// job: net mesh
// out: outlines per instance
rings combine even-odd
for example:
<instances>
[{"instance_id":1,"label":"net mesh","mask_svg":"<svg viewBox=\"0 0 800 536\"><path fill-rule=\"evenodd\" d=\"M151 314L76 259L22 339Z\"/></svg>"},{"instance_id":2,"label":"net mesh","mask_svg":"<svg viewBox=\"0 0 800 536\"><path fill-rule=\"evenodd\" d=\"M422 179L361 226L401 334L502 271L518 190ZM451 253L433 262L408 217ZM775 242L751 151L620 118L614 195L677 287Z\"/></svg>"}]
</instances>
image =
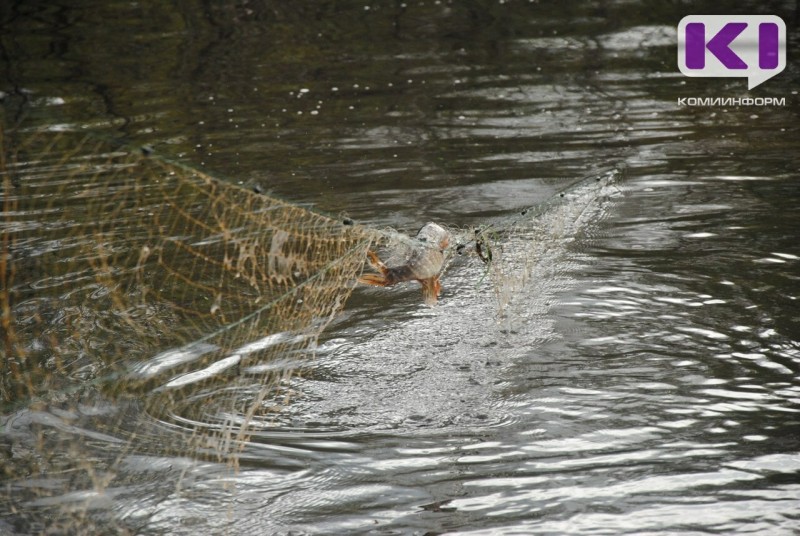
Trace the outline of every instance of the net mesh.
<instances>
[{"instance_id":1,"label":"net mesh","mask_svg":"<svg viewBox=\"0 0 800 536\"><path fill-rule=\"evenodd\" d=\"M0 393L4 406L7 463L3 464L9 507L71 490L103 488L104 472L149 441L136 441L137 436L155 434L173 439L175 453L235 462L235 452L252 428L267 420L282 396L282 381L310 355L318 335L347 299L365 262L367 250L383 240L379 234L215 179L201 172L134 152L117 151L104 142L64 134L31 136L3 153L2 288L3 357L0 361ZM64 490L44 489L30 484L37 475L64 473ZM93 435L102 449L92 453ZM170 428L171 434L158 434L158 428ZM107 444L120 446L116 452L108 452Z\"/></svg>"},{"instance_id":2,"label":"net mesh","mask_svg":"<svg viewBox=\"0 0 800 536\"><path fill-rule=\"evenodd\" d=\"M125 467L140 456L187 457L235 466L251 432L269 426L291 393L289 379L312 356L320 334L342 308L365 269L369 250L399 265L428 246L392 230L378 230L320 214L210 176L198 170L138 151L122 151L111 143L72 133L40 133L13 140L1 139L2 211L0 218L0 304L3 354L0 360L0 454L4 487L0 495L0 520L8 518L12 532L87 533L120 528L112 513L97 514L96 501L110 500L111 490L125 487ZM484 261L500 298L524 284L526 270L543 251L532 247L568 238L615 178L613 173L604 179L586 181L548 203L478 229L453 229L444 264L461 254Z\"/></svg>"}]
</instances>

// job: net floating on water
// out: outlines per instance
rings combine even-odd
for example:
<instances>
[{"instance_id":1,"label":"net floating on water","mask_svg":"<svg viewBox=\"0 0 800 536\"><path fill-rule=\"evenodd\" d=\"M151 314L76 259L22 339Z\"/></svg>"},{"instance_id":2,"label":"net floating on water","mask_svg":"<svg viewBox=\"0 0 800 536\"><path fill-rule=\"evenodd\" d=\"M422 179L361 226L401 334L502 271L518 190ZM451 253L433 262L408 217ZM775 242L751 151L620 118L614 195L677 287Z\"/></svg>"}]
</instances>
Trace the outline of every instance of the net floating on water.
<instances>
[{"instance_id":1,"label":"net floating on water","mask_svg":"<svg viewBox=\"0 0 800 536\"><path fill-rule=\"evenodd\" d=\"M124 466L136 457L173 455L237 465L238 455L252 431L273 425L275 412L291 395L290 377L311 358L320 334L342 309L364 271L370 251L392 267L405 265L432 245L392 230L373 229L344 218L333 218L233 184L145 151L124 151L109 143L71 133L38 133L3 148L1 164L3 195L0 223L0 307L3 328L0 367L0 402L3 408L0 448L6 485L0 505L0 517L34 511L26 522L33 532L47 511L81 490L105 490L126 473ZM485 262L495 289L509 289L509 280L523 285L525 271L545 247L573 235L616 181L616 173L576 184L548 202L475 229L445 228L450 240L435 247L441 254L437 277L460 255L474 256ZM90 509L76 509L76 525L86 527ZM70 478L48 480L57 473Z\"/></svg>"}]
</instances>

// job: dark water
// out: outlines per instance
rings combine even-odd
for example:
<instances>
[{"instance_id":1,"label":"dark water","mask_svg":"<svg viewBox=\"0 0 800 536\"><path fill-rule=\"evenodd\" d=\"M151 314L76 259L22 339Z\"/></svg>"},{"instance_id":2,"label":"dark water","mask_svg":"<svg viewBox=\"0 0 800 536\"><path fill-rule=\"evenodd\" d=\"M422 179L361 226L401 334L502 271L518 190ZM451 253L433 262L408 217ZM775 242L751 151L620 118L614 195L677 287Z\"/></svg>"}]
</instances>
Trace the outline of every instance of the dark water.
<instances>
[{"instance_id":1,"label":"dark water","mask_svg":"<svg viewBox=\"0 0 800 536\"><path fill-rule=\"evenodd\" d=\"M800 214L800 117L795 3L539 2L426 2L385 3L135 2L5 3L2 8L0 79L5 123L89 130L135 145L144 144L229 180L254 183L288 200L379 227L392 226L411 233L428 220L466 227L538 203L575 178L617 167L626 169L618 193L565 242L538 255L526 279L490 285L475 265L457 265L447 274L439 307L422 307L417 288L359 289L321 341L316 362L292 381L293 399L243 450L239 470L156 447L124 457L107 490L94 495L78 485L69 493L13 505L41 522L55 506L66 513L78 508L135 534L377 533L543 534L698 533L794 534L800 526ZM689 79L676 70L675 26L687 13L773 13L785 18L790 39L787 70L749 93L743 79ZM785 97L785 106L684 106L679 97ZM51 414L5 414L5 429L26 426L26 418L59 428ZM30 528L8 513L0 531L24 533ZM91 440L115 448L113 440L98 433Z\"/></svg>"}]
</instances>

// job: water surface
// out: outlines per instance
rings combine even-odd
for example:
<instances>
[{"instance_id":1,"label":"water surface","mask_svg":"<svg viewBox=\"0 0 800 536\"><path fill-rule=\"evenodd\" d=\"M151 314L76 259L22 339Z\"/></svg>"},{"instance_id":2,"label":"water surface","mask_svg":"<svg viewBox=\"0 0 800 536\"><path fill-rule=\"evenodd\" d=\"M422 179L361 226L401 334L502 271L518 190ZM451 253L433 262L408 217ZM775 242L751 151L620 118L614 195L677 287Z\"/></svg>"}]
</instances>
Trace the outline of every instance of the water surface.
<instances>
[{"instance_id":1,"label":"water surface","mask_svg":"<svg viewBox=\"0 0 800 536\"><path fill-rule=\"evenodd\" d=\"M136 421L148 392L84 401L68 412L55 404L20 399L3 411L3 461L15 470L3 499L0 532L23 534L45 531L156 534L338 533L439 534L794 533L800 518L800 371L799 121L797 64L750 93L743 79L688 79L676 71L674 27L690 12L762 12L761 5L682 5L657 2L587 2L579 5L517 2L297 3L283 7L250 2L223 7L206 3L88 2L20 2L2 7L2 92L4 124L86 131L133 146L147 144L160 154L321 212L346 215L375 229L391 226L411 235L428 220L468 229L536 205L578 178L624 168L618 191L549 243L523 233L499 239L511 271L494 280L475 259L457 259L447 272L439 306L425 307L415 284L389 289L358 288L319 341L313 361L283 386L279 404L242 448L236 466L186 449L172 419L156 419L133 432L116 424ZM47 465L49 437L69 437L74 449L106 453L75 471ZM691 107L678 104L679 97L754 96L786 97L784 107ZM790 51L798 41L793 2L770 4L787 22ZM94 378L92 355L82 355L80 374ZM49 254L67 255L73 245L54 241Z\"/></svg>"}]
</instances>

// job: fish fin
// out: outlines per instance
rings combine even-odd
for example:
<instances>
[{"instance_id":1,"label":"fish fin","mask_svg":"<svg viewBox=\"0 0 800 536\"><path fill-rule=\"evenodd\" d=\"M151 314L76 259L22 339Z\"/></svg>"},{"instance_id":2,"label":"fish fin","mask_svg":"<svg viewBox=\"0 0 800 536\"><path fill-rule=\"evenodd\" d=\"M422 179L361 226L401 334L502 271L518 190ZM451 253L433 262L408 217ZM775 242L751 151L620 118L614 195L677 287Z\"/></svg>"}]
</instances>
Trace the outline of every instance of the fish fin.
<instances>
[{"instance_id":1,"label":"fish fin","mask_svg":"<svg viewBox=\"0 0 800 536\"><path fill-rule=\"evenodd\" d=\"M383 263L375 252L371 250L367 250L367 255L369 259L369 264L384 275L387 275L390 269Z\"/></svg>"},{"instance_id":2,"label":"fish fin","mask_svg":"<svg viewBox=\"0 0 800 536\"><path fill-rule=\"evenodd\" d=\"M390 270L380 259L376 253L369 249L367 253L369 265L381 273L377 274L363 274L358 278L358 282L373 286L381 286L383 287L390 286L397 282L390 275Z\"/></svg>"},{"instance_id":3,"label":"fish fin","mask_svg":"<svg viewBox=\"0 0 800 536\"><path fill-rule=\"evenodd\" d=\"M423 280L419 280L422 286L424 302L429 305L434 305L437 303L438 297L441 291L441 284L438 276L432 278Z\"/></svg>"},{"instance_id":4,"label":"fish fin","mask_svg":"<svg viewBox=\"0 0 800 536\"><path fill-rule=\"evenodd\" d=\"M381 274L364 274L358 278L358 282L361 283L373 286L379 286L384 287L389 286L394 283L392 283L389 278Z\"/></svg>"}]
</instances>

